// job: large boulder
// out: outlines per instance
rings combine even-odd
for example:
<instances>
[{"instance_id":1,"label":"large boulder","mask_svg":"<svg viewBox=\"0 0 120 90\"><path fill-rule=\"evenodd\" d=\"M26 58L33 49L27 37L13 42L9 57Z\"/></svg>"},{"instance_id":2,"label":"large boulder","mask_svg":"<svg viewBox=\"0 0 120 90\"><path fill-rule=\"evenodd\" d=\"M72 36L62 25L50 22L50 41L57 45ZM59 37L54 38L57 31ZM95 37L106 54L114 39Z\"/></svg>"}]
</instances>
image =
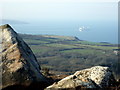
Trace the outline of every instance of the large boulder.
<instances>
[{"instance_id":1,"label":"large boulder","mask_svg":"<svg viewBox=\"0 0 120 90\"><path fill-rule=\"evenodd\" d=\"M0 62L0 66L2 70L2 88L4 88L8 86L20 84L23 85L26 83L27 84L31 84L33 82L46 82L46 81L45 77L41 74L40 70L40 66L37 61L35 56L29 47L23 40L11 27L12 26L10 26L6 24L7 25L0 26L0 39L2 39L0 43L0 47L1 46L3 47L1 48L0 49L1 52L0 57L2 57Z\"/></svg>"},{"instance_id":2,"label":"large boulder","mask_svg":"<svg viewBox=\"0 0 120 90\"><path fill-rule=\"evenodd\" d=\"M55 83L52 85L46 88L46 90L61 89L59 90L64 89L70 89L68 88L72 89L76 89L79 88L78 90L81 88L102 88L109 87L114 85L115 80L111 71L108 67L96 66L88 69L86 69L79 71L76 72L76 73L65 78L56 83Z\"/></svg>"},{"instance_id":3,"label":"large boulder","mask_svg":"<svg viewBox=\"0 0 120 90\"><path fill-rule=\"evenodd\" d=\"M79 76L80 75L84 77L84 78L88 78L95 82L100 88L108 87L113 86L116 80L115 79L112 73L112 72L109 67L96 66L88 69L87 69L79 71L78 71L73 75Z\"/></svg>"}]
</instances>

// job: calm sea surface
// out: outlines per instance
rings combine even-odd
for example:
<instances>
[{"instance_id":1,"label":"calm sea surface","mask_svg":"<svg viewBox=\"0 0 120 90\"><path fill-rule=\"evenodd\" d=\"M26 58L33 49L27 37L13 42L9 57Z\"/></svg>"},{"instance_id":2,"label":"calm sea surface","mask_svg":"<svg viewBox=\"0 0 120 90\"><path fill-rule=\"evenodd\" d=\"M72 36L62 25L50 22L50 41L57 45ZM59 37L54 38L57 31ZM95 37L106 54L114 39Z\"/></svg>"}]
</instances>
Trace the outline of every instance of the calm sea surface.
<instances>
[{"instance_id":1,"label":"calm sea surface","mask_svg":"<svg viewBox=\"0 0 120 90\"><path fill-rule=\"evenodd\" d=\"M110 21L105 22L101 21L102 22L41 22L25 24L13 24L12 27L19 33L27 34L44 35L58 35L71 36L75 36L79 38L81 40L85 40L95 42L105 42L114 43L118 43L118 27L117 22L108 22ZM83 28L83 31L80 31L80 28Z\"/></svg>"}]
</instances>

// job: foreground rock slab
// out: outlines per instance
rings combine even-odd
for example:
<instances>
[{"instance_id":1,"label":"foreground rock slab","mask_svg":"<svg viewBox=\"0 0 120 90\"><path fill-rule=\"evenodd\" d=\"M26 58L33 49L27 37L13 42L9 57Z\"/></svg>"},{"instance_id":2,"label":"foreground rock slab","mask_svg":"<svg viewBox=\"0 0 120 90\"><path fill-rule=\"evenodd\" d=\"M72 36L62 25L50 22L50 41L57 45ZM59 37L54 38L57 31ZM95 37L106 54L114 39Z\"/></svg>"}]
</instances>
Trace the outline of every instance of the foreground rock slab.
<instances>
[{"instance_id":1,"label":"foreground rock slab","mask_svg":"<svg viewBox=\"0 0 120 90\"><path fill-rule=\"evenodd\" d=\"M70 89L77 89L79 90L81 88L103 88L107 87L114 86L115 80L111 71L108 67L96 66L91 68L90 68L79 71L78 71L74 74L67 77L63 79L58 82L57 82L50 86L45 89L48 90L52 90L56 89L54 90Z\"/></svg>"},{"instance_id":2,"label":"foreground rock slab","mask_svg":"<svg viewBox=\"0 0 120 90\"><path fill-rule=\"evenodd\" d=\"M6 25L0 26L0 39L2 39L0 43L0 45L3 47L1 48L0 49L1 52L0 57L2 57L2 59L0 63L0 67L2 68L2 86L0 87L4 88L8 86L20 84L29 84L33 82L46 82L46 80L43 75L42 75L40 71L40 67L37 61L35 56L29 47L23 40L12 28L12 27L7 24Z\"/></svg>"}]
</instances>

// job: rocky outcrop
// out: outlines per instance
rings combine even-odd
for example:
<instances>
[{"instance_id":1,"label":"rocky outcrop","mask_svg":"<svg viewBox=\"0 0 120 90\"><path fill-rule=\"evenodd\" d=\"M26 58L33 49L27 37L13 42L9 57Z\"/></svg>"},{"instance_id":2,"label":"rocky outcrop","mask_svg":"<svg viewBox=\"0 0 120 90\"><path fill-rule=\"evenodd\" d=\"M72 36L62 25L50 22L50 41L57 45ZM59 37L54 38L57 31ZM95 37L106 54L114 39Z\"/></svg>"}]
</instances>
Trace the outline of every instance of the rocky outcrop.
<instances>
[{"instance_id":1,"label":"rocky outcrop","mask_svg":"<svg viewBox=\"0 0 120 90\"><path fill-rule=\"evenodd\" d=\"M115 80L112 73L108 67L96 66L88 69L83 69L85 70L78 71L73 75L71 75L63 79L56 83L55 83L52 85L46 88L46 90L49 90L58 89L56 90L61 89L59 90L63 89L67 89L72 88L72 89L81 88L102 88L109 87L114 85Z\"/></svg>"},{"instance_id":2,"label":"rocky outcrop","mask_svg":"<svg viewBox=\"0 0 120 90\"><path fill-rule=\"evenodd\" d=\"M0 57L2 57L0 63L0 67L2 67L2 87L4 88L8 86L20 84L25 84L25 83L29 84L33 82L46 82L46 80L43 75L42 75L40 71L40 67L37 61L35 56L29 47L23 40L11 27L12 26L6 25L2 25L4 26L0 26L0 39L2 39L0 43L0 46L2 46L2 48L0 48L1 52Z\"/></svg>"},{"instance_id":3,"label":"rocky outcrop","mask_svg":"<svg viewBox=\"0 0 120 90\"><path fill-rule=\"evenodd\" d=\"M112 73L112 72L109 67L95 66L96 67L92 67L92 68L79 71L76 72L75 75L78 76L80 75L84 77L84 78L88 78L95 82L100 88L108 87L113 85L114 83L112 82L115 82L115 79Z\"/></svg>"}]
</instances>

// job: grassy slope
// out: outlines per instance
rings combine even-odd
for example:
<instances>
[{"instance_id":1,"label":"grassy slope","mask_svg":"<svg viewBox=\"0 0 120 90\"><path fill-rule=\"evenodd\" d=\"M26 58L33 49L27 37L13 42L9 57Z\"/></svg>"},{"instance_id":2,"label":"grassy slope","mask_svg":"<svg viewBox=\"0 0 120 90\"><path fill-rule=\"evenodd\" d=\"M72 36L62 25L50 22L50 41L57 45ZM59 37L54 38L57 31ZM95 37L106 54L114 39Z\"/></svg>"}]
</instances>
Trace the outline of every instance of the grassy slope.
<instances>
[{"instance_id":1,"label":"grassy slope","mask_svg":"<svg viewBox=\"0 0 120 90\"><path fill-rule=\"evenodd\" d=\"M41 35L21 35L23 38L29 45L32 49L41 65L43 66L41 67L46 67L51 69L52 70L57 71L63 73L72 73L76 71L76 70L80 70L84 68L86 68L97 65L109 66L110 67L115 71L115 69L117 73L116 66L116 64L118 59L116 55L113 53L113 49L117 49L119 48L115 45L114 45L107 43L98 43L85 41L79 40L75 37L59 36Z\"/></svg>"}]
</instances>

